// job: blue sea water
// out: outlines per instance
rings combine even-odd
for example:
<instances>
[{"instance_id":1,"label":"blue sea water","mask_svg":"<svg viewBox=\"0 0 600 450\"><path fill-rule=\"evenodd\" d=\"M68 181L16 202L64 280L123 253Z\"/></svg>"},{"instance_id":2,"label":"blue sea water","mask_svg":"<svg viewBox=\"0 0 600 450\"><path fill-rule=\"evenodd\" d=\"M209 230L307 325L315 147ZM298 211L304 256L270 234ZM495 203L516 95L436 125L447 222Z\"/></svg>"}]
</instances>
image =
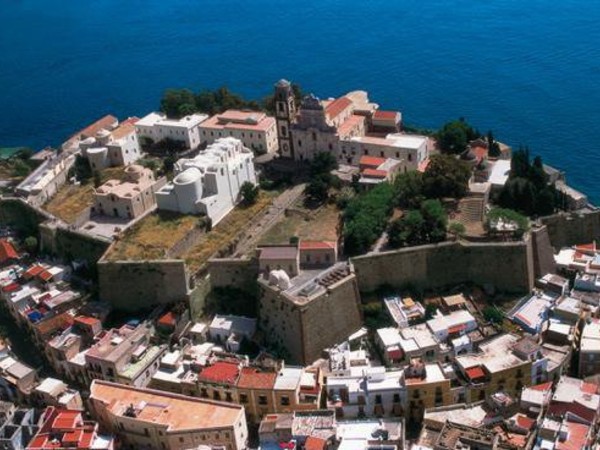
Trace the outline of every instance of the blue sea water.
<instances>
[{"instance_id":1,"label":"blue sea water","mask_svg":"<svg viewBox=\"0 0 600 450\"><path fill-rule=\"evenodd\" d=\"M352 89L365 89L382 107L401 109L406 123L435 128L448 120L462 116L483 131L493 129L497 138L515 146L526 144L548 163L567 171L570 183L589 194L596 203L600 200L600 184L595 181L600 160L600 140L596 134L600 117L600 2L585 0L469 0L235 0L1 0L0 11L0 146L26 145L36 148L61 143L70 133L107 112L119 116L142 115L157 107L162 92L168 87L213 88L224 85L248 97L260 98L270 92L273 83L283 77L299 83L303 89L324 97L338 95Z\"/></svg>"}]
</instances>

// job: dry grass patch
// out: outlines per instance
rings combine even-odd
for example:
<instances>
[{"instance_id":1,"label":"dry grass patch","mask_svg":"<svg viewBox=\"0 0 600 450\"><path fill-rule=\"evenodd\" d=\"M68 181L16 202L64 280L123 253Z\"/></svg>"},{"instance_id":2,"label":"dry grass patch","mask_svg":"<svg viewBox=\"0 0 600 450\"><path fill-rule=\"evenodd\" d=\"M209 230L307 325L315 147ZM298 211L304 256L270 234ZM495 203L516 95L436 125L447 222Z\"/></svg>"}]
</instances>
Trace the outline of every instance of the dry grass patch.
<instances>
[{"instance_id":1,"label":"dry grass patch","mask_svg":"<svg viewBox=\"0 0 600 450\"><path fill-rule=\"evenodd\" d=\"M335 205L327 204L320 207L317 211L296 206L300 213L293 212L276 223L262 238L260 244L288 244L291 237L296 236L304 240L331 241L337 241L339 235L338 230L340 218L340 212Z\"/></svg>"},{"instance_id":2,"label":"dry grass patch","mask_svg":"<svg viewBox=\"0 0 600 450\"><path fill-rule=\"evenodd\" d=\"M82 184L78 186L70 184L65 184L50 201L44 205L44 209L59 218L68 223L73 223L84 210L94 204L93 185L93 180L89 180L86 184ZM110 179L116 179L121 180L125 176L123 166L104 169L101 173L102 184Z\"/></svg>"},{"instance_id":3,"label":"dry grass patch","mask_svg":"<svg viewBox=\"0 0 600 450\"><path fill-rule=\"evenodd\" d=\"M182 239L197 226L204 226L204 220L201 216L184 215L172 212L161 211L147 216L124 233L112 246L105 259L110 260L141 260L165 258L166 251Z\"/></svg>"},{"instance_id":4,"label":"dry grass patch","mask_svg":"<svg viewBox=\"0 0 600 450\"><path fill-rule=\"evenodd\" d=\"M182 256L192 273L202 268L211 257L231 242L240 233L246 229L251 221L259 214L265 211L271 204L273 200L273 194L262 191L257 201L254 205L248 206L239 205L235 208L207 234L201 238L199 242Z\"/></svg>"}]
</instances>

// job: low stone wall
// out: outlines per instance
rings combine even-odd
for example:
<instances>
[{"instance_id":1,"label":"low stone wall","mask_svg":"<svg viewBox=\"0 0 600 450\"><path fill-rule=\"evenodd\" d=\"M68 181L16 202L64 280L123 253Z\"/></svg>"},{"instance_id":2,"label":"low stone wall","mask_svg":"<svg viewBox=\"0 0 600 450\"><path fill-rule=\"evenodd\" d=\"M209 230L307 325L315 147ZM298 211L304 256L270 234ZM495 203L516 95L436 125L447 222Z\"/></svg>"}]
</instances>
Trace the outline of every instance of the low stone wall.
<instances>
[{"instance_id":1,"label":"low stone wall","mask_svg":"<svg viewBox=\"0 0 600 450\"><path fill-rule=\"evenodd\" d=\"M504 243L484 243L446 242L438 244L421 246L357 257L352 259L358 279L359 288L363 292L370 292L385 284L400 288L409 285L425 289L436 289L453 286L462 283L471 282L482 285L488 284L503 292L525 292L533 287L534 273L531 239L527 237L524 241Z\"/></svg>"},{"instance_id":2,"label":"low stone wall","mask_svg":"<svg viewBox=\"0 0 600 450\"><path fill-rule=\"evenodd\" d=\"M97 264L99 288L99 296L101 300L109 301L115 309L132 311L151 307L156 305L189 300L190 284L184 261L180 260L123 261L101 261Z\"/></svg>"},{"instance_id":3,"label":"low stone wall","mask_svg":"<svg viewBox=\"0 0 600 450\"><path fill-rule=\"evenodd\" d=\"M539 221L547 227L551 243L555 250L568 246L589 243L595 240L600 240L600 210L590 210L582 212L561 213L541 218Z\"/></svg>"},{"instance_id":4,"label":"low stone wall","mask_svg":"<svg viewBox=\"0 0 600 450\"><path fill-rule=\"evenodd\" d=\"M213 258L208 261L208 270L212 287L233 287L241 289L245 289L252 285L256 284L259 268L257 258Z\"/></svg>"},{"instance_id":5,"label":"low stone wall","mask_svg":"<svg viewBox=\"0 0 600 450\"><path fill-rule=\"evenodd\" d=\"M3 226L9 226L15 229L23 235L37 235L38 231L38 224L53 217L40 208L33 207L24 200L20 198L10 198L4 198L0 199L0 224Z\"/></svg>"}]
</instances>

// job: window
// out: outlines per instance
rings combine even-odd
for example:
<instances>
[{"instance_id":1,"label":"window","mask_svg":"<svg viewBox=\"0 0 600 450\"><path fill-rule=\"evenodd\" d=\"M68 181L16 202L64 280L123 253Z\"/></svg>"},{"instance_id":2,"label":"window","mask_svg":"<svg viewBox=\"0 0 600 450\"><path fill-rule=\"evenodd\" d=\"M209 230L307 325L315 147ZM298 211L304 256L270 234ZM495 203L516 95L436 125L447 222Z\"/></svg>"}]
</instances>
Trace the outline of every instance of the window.
<instances>
[{"instance_id":1,"label":"window","mask_svg":"<svg viewBox=\"0 0 600 450\"><path fill-rule=\"evenodd\" d=\"M408 161L411 162L412 162L412 154L409 153L408 156Z\"/></svg>"},{"instance_id":2,"label":"window","mask_svg":"<svg viewBox=\"0 0 600 450\"><path fill-rule=\"evenodd\" d=\"M312 132L312 135L313 141L317 141L317 136L316 132Z\"/></svg>"},{"instance_id":3,"label":"window","mask_svg":"<svg viewBox=\"0 0 600 450\"><path fill-rule=\"evenodd\" d=\"M384 157L384 151L381 151L380 153L380 157Z\"/></svg>"},{"instance_id":4,"label":"window","mask_svg":"<svg viewBox=\"0 0 600 450\"><path fill-rule=\"evenodd\" d=\"M380 405L382 404L382 396L380 395L376 395L375 398L375 404Z\"/></svg>"},{"instance_id":5,"label":"window","mask_svg":"<svg viewBox=\"0 0 600 450\"><path fill-rule=\"evenodd\" d=\"M400 394L397 393L393 395L393 402L395 403L399 403L400 401Z\"/></svg>"},{"instance_id":6,"label":"window","mask_svg":"<svg viewBox=\"0 0 600 450\"><path fill-rule=\"evenodd\" d=\"M301 147L302 145L302 141L300 140L298 140L298 146Z\"/></svg>"},{"instance_id":7,"label":"window","mask_svg":"<svg viewBox=\"0 0 600 450\"><path fill-rule=\"evenodd\" d=\"M267 405L267 397L264 395L259 395L259 402L258 400L259 405Z\"/></svg>"},{"instance_id":8,"label":"window","mask_svg":"<svg viewBox=\"0 0 600 450\"><path fill-rule=\"evenodd\" d=\"M180 443L183 443L184 442L184 438L182 437L180 437L179 440Z\"/></svg>"},{"instance_id":9,"label":"window","mask_svg":"<svg viewBox=\"0 0 600 450\"><path fill-rule=\"evenodd\" d=\"M396 152L396 158L400 158L400 152Z\"/></svg>"},{"instance_id":10,"label":"window","mask_svg":"<svg viewBox=\"0 0 600 450\"><path fill-rule=\"evenodd\" d=\"M242 404L248 403L248 398L247 394L240 394L239 397L240 403L244 403Z\"/></svg>"},{"instance_id":11,"label":"window","mask_svg":"<svg viewBox=\"0 0 600 450\"><path fill-rule=\"evenodd\" d=\"M230 392L226 392L226 401L231 402L233 401L232 394Z\"/></svg>"},{"instance_id":12,"label":"window","mask_svg":"<svg viewBox=\"0 0 600 450\"><path fill-rule=\"evenodd\" d=\"M333 150L333 147L331 143L330 142L328 146L329 150Z\"/></svg>"},{"instance_id":13,"label":"window","mask_svg":"<svg viewBox=\"0 0 600 450\"><path fill-rule=\"evenodd\" d=\"M149 436L149 432L148 428L144 428L144 432L145 436Z\"/></svg>"},{"instance_id":14,"label":"window","mask_svg":"<svg viewBox=\"0 0 600 450\"><path fill-rule=\"evenodd\" d=\"M284 406L289 406L290 404L290 400L288 396L282 396L280 400L281 405Z\"/></svg>"}]
</instances>

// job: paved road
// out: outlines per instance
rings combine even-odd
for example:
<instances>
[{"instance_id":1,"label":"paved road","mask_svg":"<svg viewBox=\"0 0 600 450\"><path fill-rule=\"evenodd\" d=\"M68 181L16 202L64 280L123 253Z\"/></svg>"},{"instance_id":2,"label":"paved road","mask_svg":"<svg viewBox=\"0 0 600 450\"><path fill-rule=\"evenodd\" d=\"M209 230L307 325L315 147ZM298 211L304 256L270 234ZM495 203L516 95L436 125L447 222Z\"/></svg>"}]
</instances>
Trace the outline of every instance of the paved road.
<instances>
[{"instance_id":1,"label":"paved road","mask_svg":"<svg viewBox=\"0 0 600 450\"><path fill-rule=\"evenodd\" d=\"M255 248L261 238L283 215L286 209L292 206L302 195L306 184L303 183L285 191L276 198L271 206L261 215L248 224L248 229L245 230L238 243L233 256L240 256Z\"/></svg>"}]
</instances>

